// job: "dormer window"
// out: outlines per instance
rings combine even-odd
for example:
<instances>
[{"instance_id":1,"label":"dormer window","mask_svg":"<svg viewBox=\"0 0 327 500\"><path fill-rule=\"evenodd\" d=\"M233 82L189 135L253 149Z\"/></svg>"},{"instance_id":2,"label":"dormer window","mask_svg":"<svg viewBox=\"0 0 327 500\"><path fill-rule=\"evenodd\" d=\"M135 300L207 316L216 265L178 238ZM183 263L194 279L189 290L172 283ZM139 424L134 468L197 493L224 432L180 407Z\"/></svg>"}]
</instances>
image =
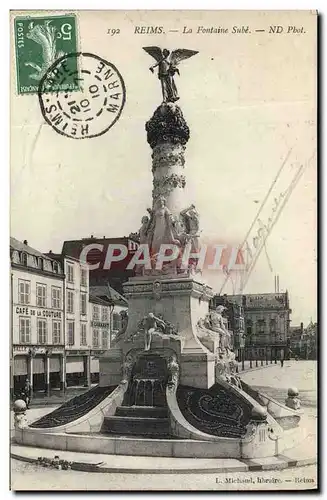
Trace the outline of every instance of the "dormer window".
<instances>
[{"instance_id":1,"label":"dormer window","mask_svg":"<svg viewBox=\"0 0 327 500\"><path fill-rule=\"evenodd\" d=\"M60 272L59 271L59 267L57 262L54 262L53 265L53 271L56 273Z\"/></svg>"},{"instance_id":2,"label":"dormer window","mask_svg":"<svg viewBox=\"0 0 327 500\"><path fill-rule=\"evenodd\" d=\"M43 258L39 258L38 261L38 266L42 271L44 268L44 263Z\"/></svg>"},{"instance_id":3,"label":"dormer window","mask_svg":"<svg viewBox=\"0 0 327 500\"><path fill-rule=\"evenodd\" d=\"M13 251L11 255L11 262L14 263L20 264L21 263L20 256L19 252L15 251Z\"/></svg>"},{"instance_id":4,"label":"dormer window","mask_svg":"<svg viewBox=\"0 0 327 500\"><path fill-rule=\"evenodd\" d=\"M21 255L21 261L22 265L27 266L27 254L24 252L22 252Z\"/></svg>"}]
</instances>

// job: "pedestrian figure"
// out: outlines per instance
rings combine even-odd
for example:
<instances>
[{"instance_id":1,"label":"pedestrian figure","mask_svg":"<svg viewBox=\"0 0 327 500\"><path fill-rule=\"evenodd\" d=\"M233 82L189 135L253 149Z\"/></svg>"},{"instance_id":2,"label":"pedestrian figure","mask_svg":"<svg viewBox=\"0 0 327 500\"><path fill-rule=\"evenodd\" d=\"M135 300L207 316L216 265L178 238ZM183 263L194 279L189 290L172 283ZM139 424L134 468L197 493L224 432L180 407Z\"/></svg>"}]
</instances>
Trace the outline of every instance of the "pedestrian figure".
<instances>
[{"instance_id":1,"label":"pedestrian figure","mask_svg":"<svg viewBox=\"0 0 327 500\"><path fill-rule=\"evenodd\" d=\"M284 362L284 351L282 348L280 355L281 368L282 366L283 368Z\"/></svg>"},{"instance_id":2,"label":"pedestrian figure","mask_svg":"<svg viewBox=\"0 0 327 500\"><path fill-rule=\"evenodd\" d=\"M25 397L24 400L25 398L26 405L28 409L29 407L29 406L31 398L31 393L32 391L30 382L28 378L26 378L25 383L24 390L23 388L23 393Z\"/></svg>"}]
</instances>

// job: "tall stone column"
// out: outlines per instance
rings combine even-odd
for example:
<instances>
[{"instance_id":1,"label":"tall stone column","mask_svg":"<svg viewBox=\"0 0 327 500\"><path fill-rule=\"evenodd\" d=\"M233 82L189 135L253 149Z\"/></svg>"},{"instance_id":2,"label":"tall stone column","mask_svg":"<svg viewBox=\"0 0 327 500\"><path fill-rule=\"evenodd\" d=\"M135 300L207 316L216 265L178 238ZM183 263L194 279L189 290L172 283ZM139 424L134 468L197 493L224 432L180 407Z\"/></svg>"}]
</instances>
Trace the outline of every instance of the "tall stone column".
<instances>
[{"instance_id":1,"label":"tall stone column","mask_svg":"<svg viewBox=\"0 0 327 500\"><path fill-rule=\"evenodd\" d=\"M184 166L185 162L184 155L185 147L190 135L189 128L183 116L181 109L176 105L172 103L164 103L157 108L152 117L146 124L147 140L153 151L152 156L153 188L153 206L158 196L163 196L166 201L166 205L173 215L178 215L181 210L185 208L184 190L186 182L184 171Z\"/></svg>"},{"instance_id":2,"label":"tall stone column","mask_svg":"<svg viewBox=\"0 0 327 500\"><path fill-rule=\"evenodd\" d=\"M184 153L190 134L189 128L184 118L181 110L176 104L169 102L160 105L146 124L147 140L152 150L152 169L153 177L152 208L150 212L150 219L144 216L139 233L140 237L140 243L149 245L152 262L151 270L140 270L141 274L153 275L174 274L185 274L189 271L195 271L199 252L199 215L194 205L186 202L184 193L186 182L184 171L185 158ZM160 262L166 245L173 245L173 258L157 271L156 264L158 256Z\"/></svg>"}]
</instances>

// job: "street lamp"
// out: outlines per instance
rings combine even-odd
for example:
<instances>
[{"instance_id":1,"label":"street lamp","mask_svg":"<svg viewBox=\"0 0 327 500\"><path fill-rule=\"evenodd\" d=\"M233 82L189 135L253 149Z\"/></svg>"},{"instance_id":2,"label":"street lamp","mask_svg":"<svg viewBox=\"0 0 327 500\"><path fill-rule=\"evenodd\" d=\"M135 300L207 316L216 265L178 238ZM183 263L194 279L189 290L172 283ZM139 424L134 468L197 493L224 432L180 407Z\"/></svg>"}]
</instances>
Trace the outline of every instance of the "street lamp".
<instances>
[{"instance_id":1,"label":"street lamp","mask_svg":"<svg viewBox=\"0 0 327 500\"><path fill-rule=\"evenodd\" d=\"M113 300L111 295L110 286L109 282L107 283L108 291L108 296L107 296L109 300L109 345L111 348L112 338L112 327L113 315L115 304L114 300Z\"/></svg>"},{"instance_id":2,"label":"street lamp","mask_svg":"<svg viewBox=\"0 0 327 500\"><path fill-rule=\"evenodd\" d=\"M243 332L244 333L240 333L240 350L242 367L242 371L244 371L245 351L245 333Z\"/></svg>"},{"instance_id":3,"label":"street lamp","mask_svg":"<svg viewBox=\"0 0 327 500\"><path fill-rule=\"evenodd\" d=\"M249 347L250 347L249 351L250 355L250 368L252 368L253 354L252 336L252 335L253 334L250 334L249 339Z\"/></svg>"}]
</instances>

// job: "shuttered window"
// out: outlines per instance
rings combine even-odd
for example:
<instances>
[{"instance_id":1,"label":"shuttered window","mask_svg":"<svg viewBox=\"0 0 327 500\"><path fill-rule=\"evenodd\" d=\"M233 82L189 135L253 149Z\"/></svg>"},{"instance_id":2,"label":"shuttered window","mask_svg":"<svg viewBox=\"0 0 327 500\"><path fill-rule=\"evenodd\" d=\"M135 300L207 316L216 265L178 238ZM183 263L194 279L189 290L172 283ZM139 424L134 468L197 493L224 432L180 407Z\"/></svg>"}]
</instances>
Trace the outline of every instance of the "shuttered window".
<instances>
[{"instance_id":1,"label":"shuttered window","mask_svg":"<svg viewBox=\"0 0 327 500\"><path fill-rule=\"evenodd\" d=\"M57 321L53 321L52 324L52 343L55 344L60 344L61 342L61 322Z\"/></svg>"},{"instance_id":2,"label":"shuttered window","mask_svg":"<svg viewBox=\"0 0 327 500\"><path fill-rule=\"evenodd\" d=\"M92 339L93 347L99 347L99 330L97 329L93 329L93 337Z\"/></svg>"},{"instance_id":3,"label":"shuttered window","mask_svg":"<svg viewBox=\"0 0 327 500\"><path fill-rule=\"evenodd\" d=\"M52 308L60 309L61 305L61 289L53 286L52 289Z\"/></svg>"},{"instance_id":4,"label":"shuttered window","mask_svg":"<svg viewBox=\"0 0 327 500\"><path fill-rule=\"evenodd\" d=\"M74 345L75 341L75 324L73 321L69 321L67 324L67 341L68 345Z\"/></svg>"},{"instance_id":5,"label":"shuttered window","mask_svg":"<svg viewBox=\"0 0 327 500\"><path fill-rule=\"evenodd\" d=\"M30 281L24 280L19 280L18 284L19 290L19 303L25 305L30 303Z\"/></svg>"},{"instance_id":6,"label":"shuttered window","mask_svg":"<svg viewBox=\"0 0 327 500\"><path fill-rule=\"evenodd\" d=\"M20 343L25 344L30 343L30 335L31 331L30 318L19 317L19 321L20 339Z\"/></svg>"},{"instance_id":7,"label":"shuttered window","mask_svg":"<svg viewBox=\"0 0 327 500\"><path fill-rule=\"evenodd\" d=\"M42 319L43 320L38 319L40 320L37 320L37 329L38 343L41 344L46 344L47 342L47 321Z\"/></svg>"},{"instance_id":8,"label":"shuttered window","mask_svg":"<svg viewBox=\"0 0 327 500\"><path fill-rule=\"evenodd\" d=\"M104 329L102 331L102 343L101 347L104 349L108 349L108 331Z\"/></svg>"},{"instance_id":9,"label":"shuttered window","mask_svg":"<svg viewBox=\"0 0 327 500\"><path fill-rule=\"evenodd\" d=\"M40 307L46 307L46 285L37 283L36 286L36 292L37 306Z\"/></svg>"},{"instance_id":10,"label":"shuttered window","mask_svg":"<svg viewBox=\"0 0 327 500\"><path fill-rule=\"evenodd\" d=\"M74 294L73 292L68 290L67 293L67 312L70 313L74 313Z\"/></svg>"},{"instance_id":11,"label":"shuttered window","mask_svg":"<svg viewBox=\"0 0 327 500\"><path fill-rule=\"evenodd\" d=\"M86 346L87 344L86 327L86 323L81 323L80 343L81 346Z\"/></svg>"}]
</instances>

